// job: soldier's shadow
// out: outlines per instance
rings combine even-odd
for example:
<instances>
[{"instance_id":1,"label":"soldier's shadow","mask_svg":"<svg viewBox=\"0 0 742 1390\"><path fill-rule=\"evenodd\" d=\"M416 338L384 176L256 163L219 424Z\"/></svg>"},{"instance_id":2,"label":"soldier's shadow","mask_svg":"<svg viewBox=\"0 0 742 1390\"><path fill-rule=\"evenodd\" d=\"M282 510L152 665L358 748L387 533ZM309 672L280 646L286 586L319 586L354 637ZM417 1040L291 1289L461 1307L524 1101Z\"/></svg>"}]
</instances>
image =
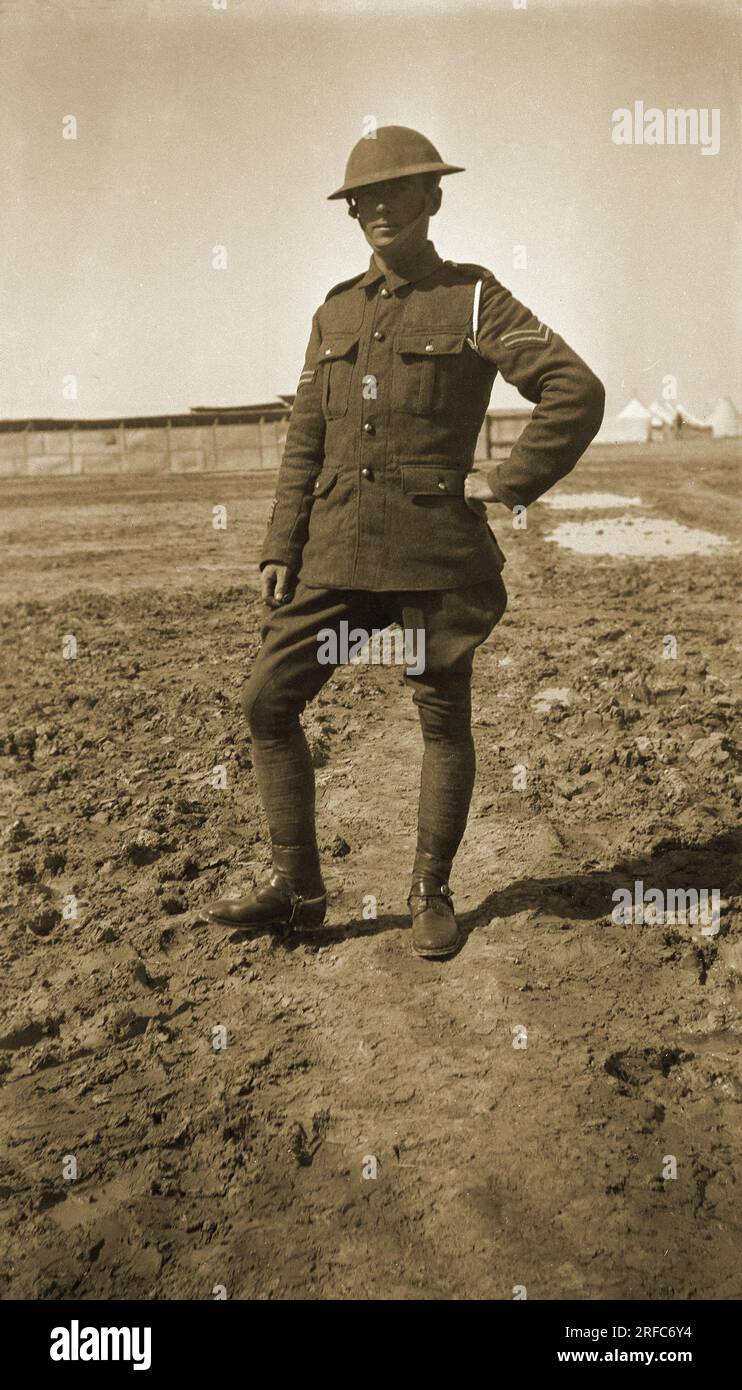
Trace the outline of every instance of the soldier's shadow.
<instances>
[{"instance_id":1,"label":"soldier's shadow","mask_svg":"<svg viewBox=\"0 0 742 1390\"><path fill-rule=\"evenodd\" d=\"M608 870L568 871L555 875L523 878L487 894L477 906L465 912L456 913L465 941L473 932L486 925L495 917L506 918L528 911L533 913L533 927L594 922L610 916L615 905L614 892L619 889L628 890L633 899L635 882L642 882L645 892L655 888L662 892L694 889L718 890L723 898L742 890L742 828L724 832L697 846L684 845L680 840L670 838L655 847L652 853L623 858ZM317 947L361 936L368 937L410 926L409 915L388 913L373 920L358 918L311 933L288 933L275 943L288 949L314 943Z\"/></svg>"},{"instance_id":2,"label":"soldier's shadow","mask_svg":"<svg viewBox=\"0 0 742 1390\"><path fill-rule=\"evenodd\" d=\"M476 908L458 917L462 930L468 935L495 917L505 918L527 911L533 912L534 927L594 922L611 916L616 903L614 892L627 889L633 901L635 884L641 884L645 894L652 888L663 893L694 889L718 890L723 899L742 888L742 830L736 829L721 833L702 844L691 847L670 839L659 845L651 853L621 858L608 870L592 870L516 880L505 889L492 891Z\"/></svg>"}]
</instances>

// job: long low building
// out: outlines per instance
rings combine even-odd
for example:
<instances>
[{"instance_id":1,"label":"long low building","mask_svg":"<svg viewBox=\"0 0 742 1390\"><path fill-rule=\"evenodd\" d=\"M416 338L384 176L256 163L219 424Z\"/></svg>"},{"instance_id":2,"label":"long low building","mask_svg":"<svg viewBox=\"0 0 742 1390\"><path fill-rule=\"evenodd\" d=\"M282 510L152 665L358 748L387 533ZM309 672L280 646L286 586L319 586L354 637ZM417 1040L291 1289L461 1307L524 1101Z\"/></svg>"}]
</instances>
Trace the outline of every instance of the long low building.
<instances>
[{"instance_id":1,"label":"long low building","mask_svg":"<svg viewBox=\"0 0 742 1390\"><path fill-rule=\"evenodd\" d=\"M196 410L184 415L133 417L118 419L0 421L0 476L65 476L107 474L217 472L277 469L281 457L292 400L280 400L235 410Z\"/></svg>"},{"instance_id":2,"label":"long low building","mask_svg":"<svg viewBox=\"0 0 742 1390\"><path fill-rule=\"evenodd\" d=\"M0 476L46 477L109 474L203 473L271 471L279 468L294 396L288 394L271 401L243 407L195 407L189 414L85 420L46 419L0 420ZM530 410L492 410L487 415L477 444L476 459L487 460L507 453L530 417Z\"/></svg>"}]
</instances>

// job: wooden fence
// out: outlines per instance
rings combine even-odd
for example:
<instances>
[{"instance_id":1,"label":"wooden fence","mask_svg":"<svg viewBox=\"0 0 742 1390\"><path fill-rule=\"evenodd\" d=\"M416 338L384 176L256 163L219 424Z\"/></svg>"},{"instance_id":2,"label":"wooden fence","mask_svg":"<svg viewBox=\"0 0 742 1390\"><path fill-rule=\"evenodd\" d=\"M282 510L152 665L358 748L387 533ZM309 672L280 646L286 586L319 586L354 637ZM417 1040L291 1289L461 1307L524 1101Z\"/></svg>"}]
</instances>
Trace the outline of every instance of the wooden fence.
<instances>
[{"instance_id":1,"label":"wooden fence","mask_svg":"<svg viewBox=\"0 0 742 1390\"><path fill-rule=\"evenodd\" d=\"M82 425L51 422L45 427L29 424L21 430L0 426L0 476L65 476L107 474L128 474L189 473L276 470L280 462L287 428L287 420L240 423L214 419L185 425L165 418L159 423L140 424L128 422Z\"/></svg>"}]
</instances>

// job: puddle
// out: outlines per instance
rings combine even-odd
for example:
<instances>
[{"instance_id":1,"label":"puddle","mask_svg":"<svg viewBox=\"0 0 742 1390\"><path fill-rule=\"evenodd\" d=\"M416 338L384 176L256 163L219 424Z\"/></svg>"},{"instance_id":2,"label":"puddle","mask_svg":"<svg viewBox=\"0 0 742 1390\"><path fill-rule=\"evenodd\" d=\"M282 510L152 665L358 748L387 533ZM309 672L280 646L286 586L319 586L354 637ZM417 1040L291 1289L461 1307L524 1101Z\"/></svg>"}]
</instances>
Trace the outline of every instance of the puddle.
<instances>
[{"instance_id":1,"label":"puddle","mask_svg":"<svg viewBox=\"0 0 742 1390\"><path fill-rule=\"evenodd\" d=\"M619 558L630 557L651 558L660 557L675 558L691 555L705 555L729 546L729 541L724 537L709 531L688 528L672 520L625 516L618 518L599 518L592 521L563 523L544 538L568 550L585 555L607 555Z\"/></svg>"},{"instance_id":2,"label":"puddle","mask_svg":"<svg viewBox=\"0 0 742 1390\"><path fill-rule=\"evenodd\" d=\"M564 510L590 510L642 505L641 497L635 496L627 496L605 492L596 492L592 493L582 493L547 495L540 499L545 505Z\"/></svg>"}]
</instances>

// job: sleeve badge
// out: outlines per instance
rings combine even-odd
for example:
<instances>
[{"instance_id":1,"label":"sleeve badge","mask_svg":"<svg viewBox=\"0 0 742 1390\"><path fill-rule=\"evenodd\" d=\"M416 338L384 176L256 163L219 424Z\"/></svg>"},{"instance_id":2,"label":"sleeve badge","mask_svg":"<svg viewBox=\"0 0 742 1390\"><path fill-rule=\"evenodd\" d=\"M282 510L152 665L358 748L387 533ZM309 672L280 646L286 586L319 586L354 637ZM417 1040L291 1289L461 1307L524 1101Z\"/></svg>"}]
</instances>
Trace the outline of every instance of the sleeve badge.
<instances>
[{"instance_id":1,"label":"sleeve badge","mask_svg":"<svg viewBox=\"0 0 742 1390\"><path fill-rule=\"evenodd\" d=\"M527 328L513 330L501 336L500 340L505 347L512 348L527 343L535 343L545 345L549 343L553 331L545 324L539 320L537 328Z\"/></svg>"}]
</instances>

